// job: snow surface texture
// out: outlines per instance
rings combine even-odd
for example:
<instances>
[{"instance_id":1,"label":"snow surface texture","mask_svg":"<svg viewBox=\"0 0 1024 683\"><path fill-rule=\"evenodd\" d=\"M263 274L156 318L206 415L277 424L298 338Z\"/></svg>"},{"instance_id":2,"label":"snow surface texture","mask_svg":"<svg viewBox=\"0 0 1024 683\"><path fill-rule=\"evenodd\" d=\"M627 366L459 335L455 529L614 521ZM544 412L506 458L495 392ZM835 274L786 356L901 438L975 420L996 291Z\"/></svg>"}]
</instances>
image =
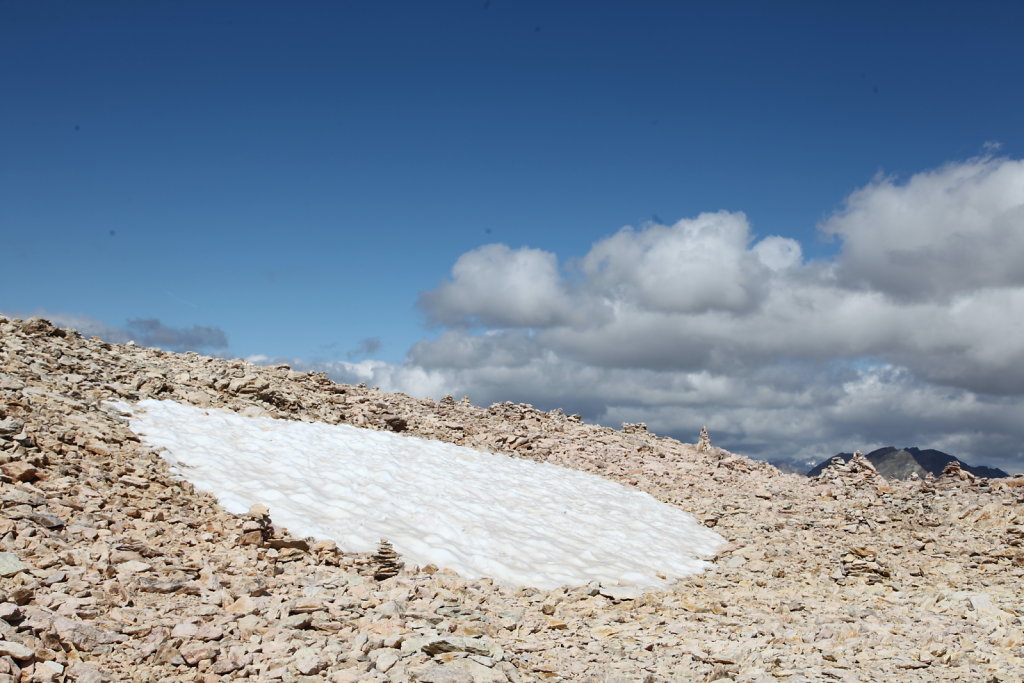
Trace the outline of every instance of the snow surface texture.
<instances>
[{"instance_id":1,"label":"snow surface texture","mask_svg":"<svg viewBox=\"0 0 1024 683\"><path fill-rule=\"evenodd\" d=\"M179 474L200 489L214 494L229 512L244 513L256 502L269 506L273 522L296 536L332 539L346 552L373 551L382 537L389 540L406 561L450 569L468 578L489 577L506 584L543 588L599 582L609 585L665 586L677 578L701 571L710 564L697 558L710 555L726 541L690 515L641 492L587 473L424 439L339 425L244 417L232 412L186 406L171 401L143 400L136 406L112 401L113 408L130 417L130 428L165 457Z\"/></svg>"}]
</instances>

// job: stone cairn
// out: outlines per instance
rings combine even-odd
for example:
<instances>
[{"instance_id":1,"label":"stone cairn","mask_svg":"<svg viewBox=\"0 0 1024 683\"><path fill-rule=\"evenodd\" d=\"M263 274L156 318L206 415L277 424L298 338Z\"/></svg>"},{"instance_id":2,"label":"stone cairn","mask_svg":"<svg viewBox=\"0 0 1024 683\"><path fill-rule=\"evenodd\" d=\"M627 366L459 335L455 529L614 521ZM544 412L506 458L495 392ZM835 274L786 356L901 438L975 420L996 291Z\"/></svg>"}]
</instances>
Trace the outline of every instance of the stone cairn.
<instances>
[{"instance_id":1,"label":"stone cairn","mask_svg":"<svg viewBox=\"0 0 1024 683\"><path fill-rule=\"evenodd\" d=\"M269 509L260 503L251 506L242 523L242 534L239 541L242 545L263 545L270 539L273 533L273 526L269 514Z\"/></svg>"},{"instance_id":2,"label":"stone cairn","mask_svg":"<svg viewBox=\"0 0 1024 683\"><path fill-rule=\"evenodd\" d=\"M849 469L852 473L870 475L879 475L876 467L859 450L855 450L854 454L848 464Z\"/></svg>"},{"instance_id":3,"label":"stone cairn","mask_svg":"<svg viewBox=\"0 0 1024 683\"><path fill-rule=\"evenodd\" d=\"M398 554L393 548L389 541L385 539L381 539L377 552L373 555L372 560L375 565L374 574L374 579L381 581L394 577L400 572L402 565Z\"/></svg>"},{"instance_id":4,"label":"stone cairn","mask_svg":"<svg viewBox=\"0 0 1024 683\"><path fill-rule=\"evenodd\" d=\"M819 479L826 481L871 481L882 477L873 464L863 455L861 451L857 450L849 461L845 461L839 456L833 457L828 466L818 475Z\"/></svg>"},{"instance_id":5,"label":"stone cairn","mask_svg":"<svg viewBox=\"0 0 1024 683\"><path fill-rule=\"evenodd\" d=\"M959 462L955 461L950 461L944 468L942 474L942 478L947 478L956 479L961 481L974 482L977 478L976 476L967 471L962 469Z\"/></svg>"},{"instance_id":6,"label":"stone cairn","mask_svg":"<svg viewBox=\"0 0 1024 683\"><path fill-rule=\"evenodd\" d=\"M934 483L936 489L945 490L966 487L978 487L983 485L987 485L987 480L979 478L966 470L962 469L961 464L957 461L951 461L944 468L942 473Z\"/></svg>"},{"instance_id":7,"label":"stone cairn","mask_svg":"<svg viewBox=\"0 0 1024 683\"><path fill-rule=\"evenodd\" d=\"M713 447L711 440L706 426L702 426L699 436L699 441L697 445L697 450L702 453L710 453Z\"/></svg>"}]
</instances>

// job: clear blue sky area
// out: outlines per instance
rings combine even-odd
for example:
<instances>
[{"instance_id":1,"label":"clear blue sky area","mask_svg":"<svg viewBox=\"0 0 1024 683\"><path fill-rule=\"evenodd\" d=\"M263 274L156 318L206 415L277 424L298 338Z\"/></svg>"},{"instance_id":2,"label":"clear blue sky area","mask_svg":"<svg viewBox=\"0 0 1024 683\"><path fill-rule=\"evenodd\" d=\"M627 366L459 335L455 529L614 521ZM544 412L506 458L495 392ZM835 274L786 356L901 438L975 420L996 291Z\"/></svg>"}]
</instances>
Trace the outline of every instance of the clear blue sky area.
<instances>
[{"instance_id":1,"label":"clear blue sky area","mask_svg":"<svg viewBox=\"0 0 1024 683\"><path fill-rule=\"evenodd\" d=\"M631 2L66 2L0 0L0 238L3 246L0 311L52 311L90 316L116 327L134 318L155 318L170 326L207 325L225 330L229 354L350 359L365 337L381 339L377 358L398 362L415 340L432 334L415 308L418 292L435 288L461 253L491 242L544 249L570 260L624 225L674 221L718 208L746 212L758 236L777 234L800 240L805 256L830 258L837 246L818 239L814 226L878 172L902 176L979 154L992 141L1013 158L1024 152L1024 3L944 2L871 3Z\"/></svg>"}]
</instances>

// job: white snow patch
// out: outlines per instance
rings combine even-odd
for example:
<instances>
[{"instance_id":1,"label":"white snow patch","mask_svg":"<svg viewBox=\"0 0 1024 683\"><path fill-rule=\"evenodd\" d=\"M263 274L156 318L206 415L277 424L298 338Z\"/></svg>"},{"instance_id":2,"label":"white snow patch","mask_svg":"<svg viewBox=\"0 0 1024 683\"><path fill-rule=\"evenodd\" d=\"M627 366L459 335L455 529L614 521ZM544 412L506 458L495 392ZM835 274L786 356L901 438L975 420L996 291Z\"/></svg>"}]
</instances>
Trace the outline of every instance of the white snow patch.
<instances>
[{"instance_id":1,"label":"white snow patch","mask_svg":"<svg viewBox=\"0 0 1024 683\"><path fill-rule=\"evenodd\" d=\"M334 540L344 551L363 552L375 549L380 538L387 538L407 561L448 568L468 578L489 577L507 584L550 588L596 581L613 585L664 586L677 578L701 571L710 564L697 558L710 555L726 541L691 516L644 493L587 473L424 439L339 425L246 417L231 412L187 406L171 401L143 400L135 406L113 401L112 406L130 416L130 427L148 445L159 450L179 474L200 489L214 494L229 512L244 513L256 502L269 506L273 520L293 534Z\"/></svg>"}]
</instances>

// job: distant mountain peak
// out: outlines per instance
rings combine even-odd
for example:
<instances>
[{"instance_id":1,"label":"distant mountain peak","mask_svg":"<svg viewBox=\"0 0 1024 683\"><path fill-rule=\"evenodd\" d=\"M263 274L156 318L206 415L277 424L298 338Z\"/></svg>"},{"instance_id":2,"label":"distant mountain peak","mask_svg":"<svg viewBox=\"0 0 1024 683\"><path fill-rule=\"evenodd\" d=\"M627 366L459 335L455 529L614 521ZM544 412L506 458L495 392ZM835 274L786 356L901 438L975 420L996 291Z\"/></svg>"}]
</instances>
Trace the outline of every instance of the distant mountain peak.
<instances>
[{"instance_id":1,"label":"distant mountain peak","mask_svg":"<svg viewBox=\"0 0 1024 683\"><path fill-rule=\"evenodd\" d=\"M873 464L880 474L891 479L909 479L913 474L923 478L930 474L936 477L941 476L944 468L951 462L957 463L961 469L978 477L987 478L998 478L1009 477L1007 473L997 468L968 465L955 456L933 449L922 449L910 446L898 449L892 445L873 450L864 457ZM818 476L830 463L834 457L839 457L847 462L853 457L853 453L841 453L826 459L807 472L808 477Z\"/></svg>"}]
</instances>

